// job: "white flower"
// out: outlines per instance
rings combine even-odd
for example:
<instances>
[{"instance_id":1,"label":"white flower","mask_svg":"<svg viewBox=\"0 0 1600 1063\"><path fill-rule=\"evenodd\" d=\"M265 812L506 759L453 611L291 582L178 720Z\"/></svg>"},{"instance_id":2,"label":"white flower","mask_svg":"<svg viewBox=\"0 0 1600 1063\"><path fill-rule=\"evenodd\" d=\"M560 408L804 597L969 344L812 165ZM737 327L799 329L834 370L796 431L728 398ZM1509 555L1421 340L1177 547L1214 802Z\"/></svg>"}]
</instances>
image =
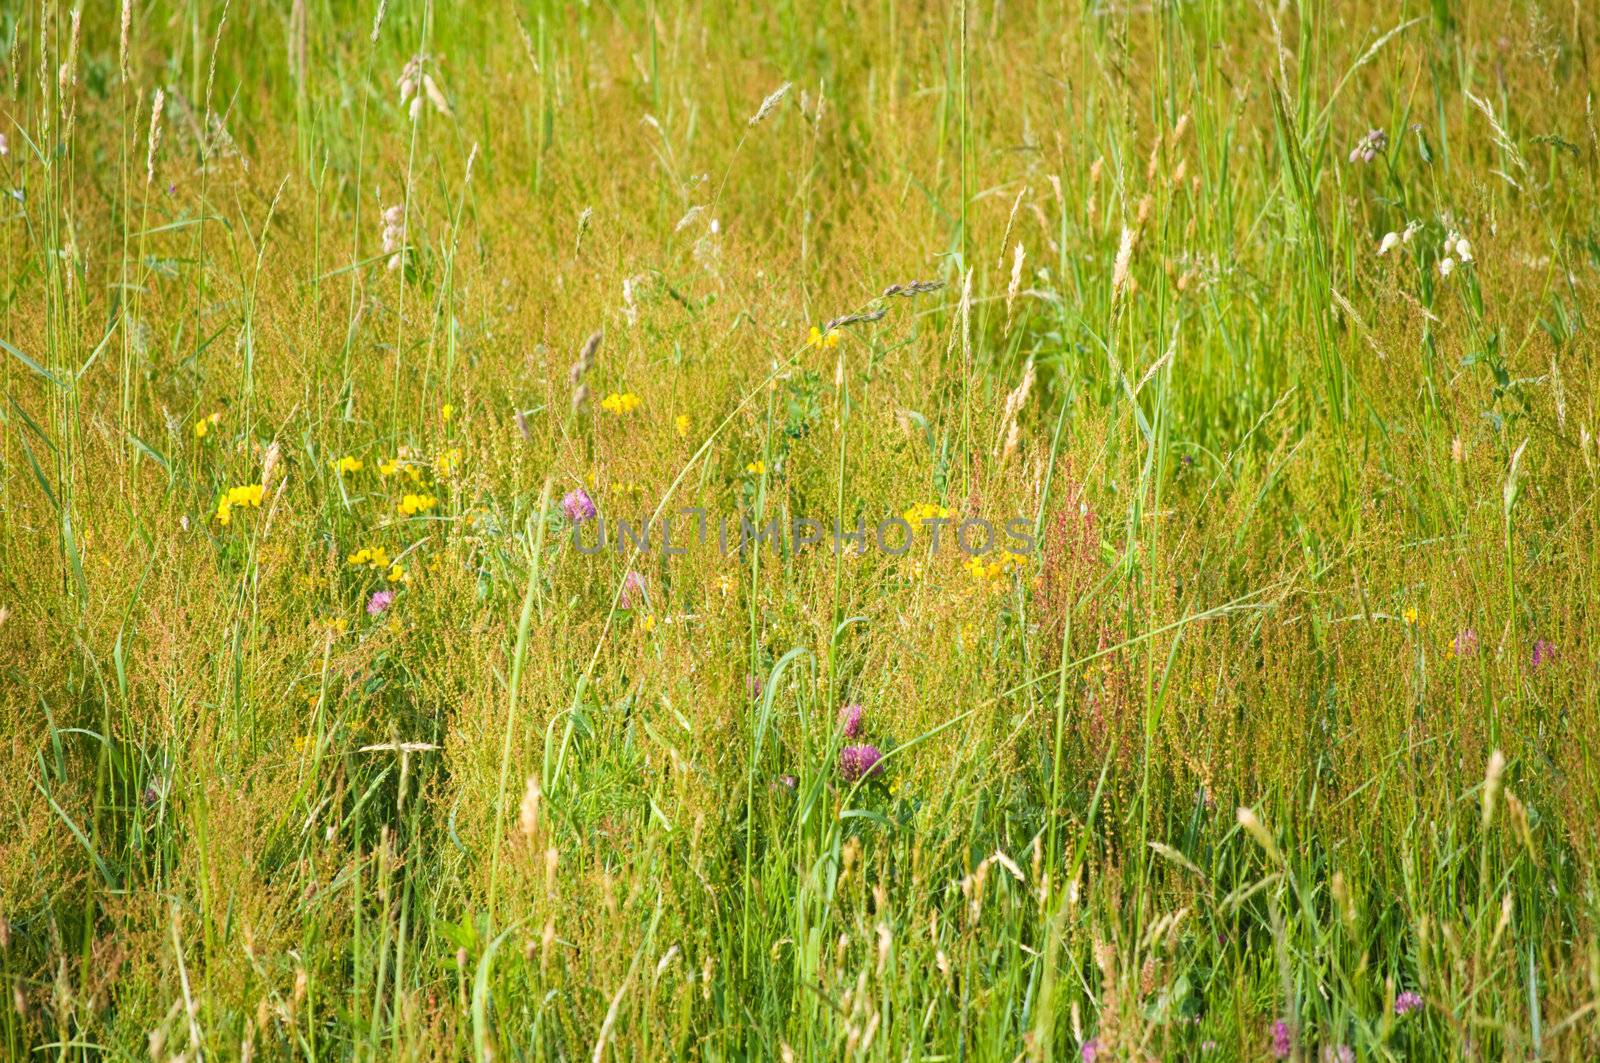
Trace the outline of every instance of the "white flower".
<instances>
[{"instance_id":1,"label":"white flower","mask_svg":"<svg viewBox=\"0 0 1600 1063\"><path fill-rule=\"evenodd\" d=\"M1453 271L1456 264L1453 258L1447 257L1443 257L1439 262L1438 266L1441 277L1448 277Z\"/></svg>"},{"instance_id":2,"label":"white flower","mask_svg":"<svg viewBox=\"0 0 1600 1063\"><path fill-rule=\"evenodd\" d=\"M1402 235L1402 243L1409 243L1421 227L1420 223L1413 221L1409 221Z\"/></svg>"},{"instance_id":3,"label":"white flower","mask_svg":"<svg viewBox=\"0 0 1600 1063\"><path fill-rule=\"evenodd\" d=\"M1386 254L1391 250L1398 246L1401 241L1400 235L1392 231L1384 235L1376 253L1381 256Z\"/></svg>"},{"instance_id":4,"label":"white flower","mask_svg":"<svg viewBox=\"0 0 1600 1063\"><path fill-rule=\"evenodd\" d=\"M1457 239L1455 246L1455 254L1464 262L1472 262L1473 258L1470 245L1466 238L1462 237Z\"/></svg>"}]
</instances>

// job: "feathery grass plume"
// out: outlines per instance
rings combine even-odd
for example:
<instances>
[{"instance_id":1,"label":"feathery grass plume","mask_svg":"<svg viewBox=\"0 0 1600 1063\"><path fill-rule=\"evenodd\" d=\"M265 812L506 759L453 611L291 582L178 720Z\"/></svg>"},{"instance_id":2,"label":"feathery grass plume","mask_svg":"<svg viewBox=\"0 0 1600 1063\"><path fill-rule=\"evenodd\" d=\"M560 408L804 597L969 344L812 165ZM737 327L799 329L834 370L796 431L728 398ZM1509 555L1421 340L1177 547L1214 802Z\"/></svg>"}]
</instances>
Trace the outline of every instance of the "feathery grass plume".
<instances>
[{"instance_id":1,"label":"feathery grass plume","mask_svg":"<svg viewBox=\"0 0 1600 1063\"><path fill-rule=\"evenodd\" d=\"M161 120L166 98L165 90L157 88L153 99L148 139L147 156L147 187L153 182L154 169L156 154L160 144L162 133Z\"/></svg>"},{"instance_id":2,"label":"feathery grass plume","mask_svg":"<svg viewBox=\"0 0 1600 1063\"><path fill-rule=\"evenodd\" d=\"M1129 278L1129 269L1135 241L1135 229L1123 225L1118 251L1115 259L1112 280L1112 299L1114 304L1127 285Z\"/></svg>"},{"instance_id":3,"label":"feathery grass plume","mask_svg":"<svg viewBox=\"0 0 1600 1063\"><path fill-rule=\"evenodd\" d=\"M1035 380L1035 362L1031 356L1025 365L1023 377L1017 388L1008 394L1003 409L1000 433L1003 444L997 443L995 456L1001 460L1007 460L1017 447L1020 437L1019 415L1027 400Z\"/></svg>"},{"instance_id":4,"label":"feathery grass plume","mask_svg":"<svg viewBox=\"0 0 1600 1063\"><path fill-rule=\"evenodd\" d=\"M896 297L909 298L939 290L946 286L946 281L914 281L903 284L895 284L890 286L883 291L881 297L886 298Z\"/></svg>"},{"instance_id":5,"label":"feathery grass plume","mask_svg":"<svg viewBox=\"0 0 1600 1063\"><path fill-rule=\"evenodd\" d=\"M370 33L370 41L375 44L379 39L381 28L385 15L388 0L379 0Z\"/></svg>"},{"instance_id":6,"label":"feathery grass plume","mask_svg":"<svg viewBox=\"0 0 1600 1063\"><path fill-rule=\"evenodd\" d=\"M573 255L575 260L580 254L582 243L591 222L593 214L593 208L587 206L579 213L577 221Z\"/></svg>"},{"instance_id":7,"label":"feathery grass plume","mask_svg":"<svg viewBox=\"0 0 1600 1063\"><path fill-rule=\"evenodd\" d=\"M1019 241L1015 244L1012 268L1006 298L1006 323L1005 330L1008 334L1011 328L1013 311L1013 305L1021 285L1025 255L1024 245Z\"/></svg>"},{"instance_id":8,"label":"feathery grass plume","mask_svg":"<svg viewBox=\"0 0 1600 1063\"><path fill-rule=\"evenodd\" d=\"M792 82L785 82L765 98L756 112L748 119L747 126L753 126L763 121L771 115L786 96L791 86Z\"/></svg>"},{"instance_id":9,"label":"feathery grass plume","mask_svg":"<svg viewBox=\"0 0 1600 1063\"><path fill-rule=\"evenodd\" d=\"M887 307L881 307L871 311L845 315L825 322L820 331L824 334L838 328L854 324L875 322L882 319L888 312Z\"/></svg>"},{"instance_id":10,"label":"feathery grass plume","mask_svg":"<svg viewBox=\"0 0 1600 1063\"><path fill-rule=\"evenodd\" d=\"M1241 805L1237 810L1237 821L1240 827L1244 829L1261 848L1271 861L1280 865L1284 863L1284 858L1269 830L1251 808Z\"/></svg>"},{"instance_id":11,"label":"feathery grass plume","mask_svg":"<svg viewBox=\"0 0 1600 1063\"><path fill-rule=\"evenodd\" d=\"M588 395L588 388L583 378L590 372L595 363L595 358L603 337L603 330L596 330L586 340L580 350L578 357L569 370L569 379L574 388L571 402L575 410Z\"/></svg>"},{"instance_id":12,"label":"feathery grass plume","mask_svg":"<svg viewBox=\"0 0 1600 1063\"><path fill-rule=\"evenodd\" d=\"M129 81L129 53L131 26L132 0L123 0L121 7L119 47L119 71L124 82Z\"/></svg>"},{"instance_id":13,"label":"feathery grass plume","mask_svg":"<svg viewBox=\"0 0 1600 1063\"><path fill-rule=\"evenodd\" d=\"M1000 244L996 268L1003 268L1005 257L1005 249L1010 242L1014 227L1015 219L1022 202L1028 190L1028 185L1024 184L1018 191L1009 212L1006 226Z\"/></svg>"},{"instance_id":14,"label":"feathery grass plume","mask_svg":"<svg viewBox=\"0 0 1600 1063\"><path fill-rule=\"evenodd\" d=\"M1501 750L1495 749L1488 760L1482 794L1482 826L1488 829L1493 819L1502 785L1505 766L1505 758Z\"/></svg>"},{"instance_id":15,"label":"feathery grass plume","mask_svg":"<svg viewBox=\"0 0 1600 1063\"><path fill-rule=\"evenodd\" d=\"M525 792L519 808L519 828L524 839L531 845L537 840L542 822L541 817L542 789L537 775L530 774L527 778Z\"/></svg>"}]
</instances>

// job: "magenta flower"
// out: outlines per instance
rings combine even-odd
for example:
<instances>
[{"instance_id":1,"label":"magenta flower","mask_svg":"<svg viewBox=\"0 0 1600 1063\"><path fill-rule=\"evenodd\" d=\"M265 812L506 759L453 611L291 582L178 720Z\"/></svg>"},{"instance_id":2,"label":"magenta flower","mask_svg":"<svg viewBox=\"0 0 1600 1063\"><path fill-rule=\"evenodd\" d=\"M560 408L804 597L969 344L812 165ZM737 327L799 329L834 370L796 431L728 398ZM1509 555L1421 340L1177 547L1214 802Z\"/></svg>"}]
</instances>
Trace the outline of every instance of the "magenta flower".
<instances>
[{"instance_id":1,"label":"magenta flower","mask_svg":"<svg viewBox=\"0 0 1600 1063\"><path fill-rule=\"evenodd\" d=\"M1101 1047L1098 1039L1091 1039L1082 1045L1080 1053L1082 1063L1095 1063L1099 1056Z\"/></svg>"},{"instance_id":2,"label":"magenta flower","mask_svg":"<svg viewBox=\"0 0 1600 1063\"><path fill-rule=\"evenodd\" d=\"M1413 1011L1421 1009L1425 1003L1419 993L1409 990L1400 993L1395 999L1394 1008L1396 1015L1403 1016Z\"/></svg>"},{"instance_id":3,"label":"magenta flower","mask_svg":"<svg viewBox=\"0 0 1600 1063\"><path fill-rule=\"evenodd\" d=\"M596 515L597 509L592 499L583 488L579 487L566 494L561 500L560 507L571 522L575 524L580 524Z\"/></svg>"},{"instance_id":4,"label":"magenta flower","mask_svg":"<svg viewBox=\"0 0 1600 1063\"><path fill-rule=\"evenodd\" d=\"M846 746L840 752L839 767L840 773L846 781L854 783L868 777L880 775L882 771L882 754L876 746L868 744Z\"/></svg>"},{"instance_id":5,"label":"magenta flower","mask_svg":"<svg viewBox=\"0 0 1600 1063\"><path fill-rule=\"evenodd\" d=\"M1473 629L1467 628L1460 632L1452 642L1452 647L1455 657L1462 658L1474 655L1477 651L1479 642L1478 637Z\"/></svg>"},{"instance_id":6,"label":"magenta flower","mask_svg":"<svg viewBox=\"0 0 1600 1063\"><path fill-rule=\"evenodd\" d=\"M863 706L856 704L847 704L840 709L839 720L844 738L855 738L861 733L863 720Z\"/></svg>"},{"instance_id":7,"label":"magenta flower","mask_svg":"<svg viewBox=\"0 0 1600 1063\"><path fill-rule=\"evenodd\" d=\"M1285 1020L1277 1020L1271 1028L1271 1051L1274 1058L1279 1059L1286 1059L1291 1056L1293 1049L1293 1041L1291 1029Z\"/></svg>"},{"instance_id":8,"label":"magenta flower","mask_svg":"<svg viewBox=\"0 0 1600 1063\"><path fill-rule=\"evenodd\" d=\"M394 592L390 590L379 590L372 594L366 606L366 610L369 615L376 616L387 610L393 603L395 596Z\"/></svg>"},{"instance_id":9,"label":"magenta flower","mask_svg":"<svg viewBox=\"0 0 1600 1063\"><path fill-rule=\"evenodd\" d=\"M1545 639L1537 639L1534 644L1531 656L1532 667L1537 670L1554 659L1556 655L1556 646L1552 641Z\"/></svg>"},{"instance_id":10,"label":"magenta flower","mask_svg":"<svg viewBox=\"0 0 1600 1063\"><path fill-rule=\"evenodd\" d=\"M643 597L645 590L645 578L639 573L635 571L629 571L624 579L621 594L620 603L623 608L631 608Z\"/></svg>"}]
</instances>

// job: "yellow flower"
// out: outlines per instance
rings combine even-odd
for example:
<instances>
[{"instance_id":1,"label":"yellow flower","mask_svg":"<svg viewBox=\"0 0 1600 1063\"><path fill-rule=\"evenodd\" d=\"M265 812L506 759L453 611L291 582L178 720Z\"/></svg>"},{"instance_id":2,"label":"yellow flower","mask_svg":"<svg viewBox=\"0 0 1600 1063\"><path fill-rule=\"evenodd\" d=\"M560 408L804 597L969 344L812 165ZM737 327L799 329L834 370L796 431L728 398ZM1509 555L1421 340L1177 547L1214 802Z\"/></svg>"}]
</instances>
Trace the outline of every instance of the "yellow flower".
<instances>
[{"instance_id":1,"label":"yellow flower","mask_svg":"<svg viewBox=\"0 0 1600 1063\"><path fill-rule=\"evenodd\" d=\"M435 508L438 500L430 494L409 494L404 495L398 506L399 512L406 516L411 516L429 511Z\"/></svg>"},{"instance_id":2,"label":"yellow flower","mask_svg":"<svg viewBox=\"0 0 1600 1063\"><path fill-rule=\"evenodd\" d=\"M378 467L379 474L383 477L388 477L393 475L400 469L399 458L384 460Z\"/></svg>"},{"instance_id":3,"label":"yellow flower","mask_svg":"<svg viewBox=\"0 0 1600 1063\"><path fill-rule=\"evenodd\" d=\"M451 447L440 454L435 464L440 475L448 478L460 467L462 460L462 452L460 447Z\"/></svg>"},{"instance_id":4,"label":"yellow flower","mask_svg":"<svg viewBox=\"0 0 1600 1063\"><path fill-rule=\"evenodd\" d=\"M204 439L209 433L211 428L219 424L222 416L220 412L214 412L206 417L196 422L193 427L193 434L195 439Z\"/></svg>"},{"instance_id":5,"label":"yellow flower","mask_svg":"<svg viewBox=\"0 0 1600 1063\"><path fill-rule=\"evenodd\" d=\"M1419 618L1419 610L1413 605L1406 608L1402 614L1404 622L1407 626L1414 626L1418 624Z\"/></svg>"},{"instance_id":6,"label":"yellow flower","mask_svg":"<svg viewBox=\"0 0 1600 1063\"><path fill-rule=\"evenodd\" d=\"M953 515L953 511L946 507L924 502L915 504L902 513L902 518L915 529L920 529L924 521L937 518L950 519Z\"/></svg>"},{"instance_id":7,"label":"yellow flower","mask_svg":"<svg viewBox=\"0 0 1600 1063\"><path fill-rule=\"evenodd\" d=\"M341 617L329 617L322 620L323 628L333 637L341 636L347 632L349 624L348 619Z\"/></svg>"},{"instance_id":8,"label":"yellow flower","mask_svg":"<svg viewBox=\"0 0 1600 1063\"><path fill-rule=\"evenodd\" d=\"M441 420L447 424L451 422L456 408L451 403L446 403L441 406L440 410Z\"/></svg>"},{"instance_id":9,"label":"yellow flower","mask_svg":"<svg viewBox=\"0 0 1600 1063\"><path fill-rule=\"evenodd\" d=\"M386 549L381 546L359 549L347 557L347 564L356 567L369 567L375 569L386 569L390 567L391 561Z\"/></svg>"},{"instance_id":10,"label":"yellow flower","mask_svg":"<svg viewBox=\"0 0 1600 1063\"><path fill-rule=\"evenodd\" d=\"M258 483L236 486L231 488L219 498L215 519L224 526L231 524L231 511L235 508L259 508L264 492L262 485Z\"/></svg>"},{"instance_id":11,"label":"yellow flower","mask_svg":"<svg viewBox=\"0 0 1600 1063\"><path fill-rule=\"evenodd\" d=\"M837 347L841 338L841 332L835 328L829 328L825 334L816 326L811 326L807 341L809 346L820 349Z\"/></svg>"},{"instance_id":12,"label":"yellow flower","mask_svg":"<svg viewBox=\"0 0 1600 1063\"><path fill-rule=\"evenodd\" d=\"M313 743L313 737L309 735L302 735L295 738L294 743L296 752L302 753Z\"/></svg>"},{"instance_id":13,"label":"yellow flower","mask_svg":"<svg viewBox=\"0 0 1600 1063\"><path fill-rule=\"evenodd\" d=\"M753 475L761 475L765 473L766 467L763 461L757 460L746 465L746 472Z\"/></svg>"},{"instance_id":14,"label":"yellow flower","mask_svg":"<svg viewBox=\"0 0 1600 1063\"><path fill-rule=\"evenodd\" d=\"M619 416L631 413L639 408L642 404L641 398L633 392L620 393L612 392L603 399L601 403L602 408L614 414Z\"/></svg>"},{"instance_id":15,"label":"yellow flower","mask_svg":"<svg viewBox=\"0 0 1600 1063\"><path fill-rule=\"evenodd\" d=\"M411 575L402 564L394 563L388 570L387 577L390 582L411 583Z\"/></svg>"},{"instance_id":16,"label":"yellow flower","mask_svg":"<svg viewBox=\"0 0 1600 1063\"><path fill-rule=\"evenodd\" d=\"M347 455L333 461L333 466L338 473L353 473L361 471L364 467L364 463L361 459Z\"/></svg>"},{"instance_id":17,"label":"yellow flower","mask_svg":"<svg viewBox=\"0 0 1600 1063\"><path fill-rule=\"evenodd\" d=\"M646 634L653 632L657 625L657 620L654 614L646 614L641 621L641 626Z\"/></svg>"},{"instance_id":18,"label":"yellow flower","mask_svg":"<svg viewBox=\"0 0 1600 1063\"><path fill-rule=\"evenodd\" d=\"M681 438L687 438L690 428L690 418L684 414L680 414L675 419L675 425L677 433Z\"/></svg>"}]
</instances>

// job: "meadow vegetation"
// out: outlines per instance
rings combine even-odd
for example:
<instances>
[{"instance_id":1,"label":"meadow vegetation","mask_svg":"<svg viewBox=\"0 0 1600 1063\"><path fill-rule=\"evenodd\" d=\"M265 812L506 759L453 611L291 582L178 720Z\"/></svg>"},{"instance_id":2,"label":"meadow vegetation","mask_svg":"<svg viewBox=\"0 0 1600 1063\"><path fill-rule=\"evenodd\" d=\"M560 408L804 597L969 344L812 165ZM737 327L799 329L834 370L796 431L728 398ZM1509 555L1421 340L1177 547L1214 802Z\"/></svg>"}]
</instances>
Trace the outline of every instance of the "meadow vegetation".
<instances>
[{"instance_id":1,"label":"meadow vegetation","mask_svg":"<svg viewBox=\"0 0 1600 1063\"><path fill-rule=\"evenodd\" d=\"M388 1059L1372 1060L1600 1058L1600 505L1600 372L1589 318L1600 313L1600 8L1577 0L1187 2L436 0L17 0L0 9L0 963L0 1055L17 1060ZM691 508L735 522L823 521L818 543L584 550L595 531ZM970 557L947 535L902 553L835 541L826 525L1021 520L1037 548Z\"/></svg>"}]
</instances>

